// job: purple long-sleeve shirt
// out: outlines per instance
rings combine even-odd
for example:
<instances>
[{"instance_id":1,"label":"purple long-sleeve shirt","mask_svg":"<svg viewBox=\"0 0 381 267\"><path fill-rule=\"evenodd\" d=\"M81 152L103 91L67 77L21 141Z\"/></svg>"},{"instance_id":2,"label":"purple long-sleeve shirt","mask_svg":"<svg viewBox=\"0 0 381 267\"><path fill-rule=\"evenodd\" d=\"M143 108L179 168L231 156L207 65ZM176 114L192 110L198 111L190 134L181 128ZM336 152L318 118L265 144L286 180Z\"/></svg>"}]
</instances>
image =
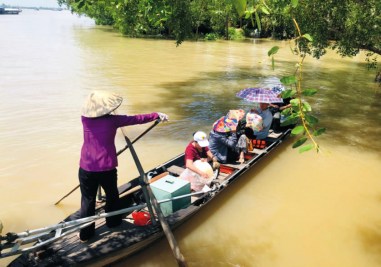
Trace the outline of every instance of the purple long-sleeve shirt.
<instances>
[{"instance_id":1,"label":"purple long-sleeve shirt","mask_svg":"<svg viewBox=\"0 0 381 267\"><path fill-rule=\"evenodd\" d=\"M118 164L116 152L115 141L116 132L119 127L138 124L142 124L156 120L159 117L157 113L152 113L150 114L144 114L131 116L121 115L110 115L94 118L81 117L83 126L84 142L81 150L80 167L85 170L95 172L106 171L114 169Z\"/></svg>"}]
</instances>

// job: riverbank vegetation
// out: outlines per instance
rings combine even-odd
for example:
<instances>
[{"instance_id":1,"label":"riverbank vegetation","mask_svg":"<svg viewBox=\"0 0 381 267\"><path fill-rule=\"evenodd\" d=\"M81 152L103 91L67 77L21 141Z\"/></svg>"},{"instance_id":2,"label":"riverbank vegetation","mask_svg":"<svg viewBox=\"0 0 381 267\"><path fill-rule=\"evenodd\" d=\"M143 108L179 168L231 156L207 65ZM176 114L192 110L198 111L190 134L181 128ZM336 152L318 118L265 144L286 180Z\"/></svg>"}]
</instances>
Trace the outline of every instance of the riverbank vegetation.
<instances>
[{"instance_id":1,"label":"riverbank vegetation","mask_svg":"<svg viewBox=\"0 0 381 267\"><path fill-rule=\"evenodd\" d=\"M301 135L293 147L298 147L301 152L314 149L319 152L319 147L313 138L323 133L325 129L317 127L318 119L312 115L312 107L301 97L315 95L317 89L302 89L303 62L306 55L311 55L316 58L322 57L328 49L336 50L341 56L355 56L362 50L366 50L366 60L369 68L377 68L377 56L381 54L381 0L369 0L365 1L357 0L337 1L315 0L302 1L296 0L197 0L190 1L168 0L58 0L60 4L65 4L75 13L82 14L94 19L97 24L112 26L123 34L130 37L173 38L179 44L185 40L213 40L222 38L228 40L234 40L246 38L262 38L285 39L290 40L292 53L297 56L297 68L293 76L282 77L281 82L288 87L284 94L293 98L292 107L284 111L284 115L290 116L286 124L300 124L291 131L295 135ZM272 64L274 68L274 56L279 48L273 47L268 54L272 59ZM307 140L311 140L311 144L304 144Z\"/></svg>"},{"instance_id":2,"label":"riverbank vegetation","mask_svg":"<svg viewBox=\"0 0 381 267\"><path fill-rule=\"evenodd\" d=\"M314 37L310 48L305 48L307 52L318 58L325 54L328 47L334 49L344 56L353 56L359 53L360 49L368 50L369 65L375 66L375 55L381 55L381 1L377 0L362 1L358 0L338 1L312 0L305 1L289 0L248 0L195 0L191 1L165 0L57 0L61 4L66 5L75 13L86 15L94 19L97 24L104 25L110 25L125 35L133 37L175 38L179 44L186 39L240 39L246 37L257 37L281 39L292 39L298 35L291 18L296 17L303 32L307 32Z\"/></svg>"}]
</instances>

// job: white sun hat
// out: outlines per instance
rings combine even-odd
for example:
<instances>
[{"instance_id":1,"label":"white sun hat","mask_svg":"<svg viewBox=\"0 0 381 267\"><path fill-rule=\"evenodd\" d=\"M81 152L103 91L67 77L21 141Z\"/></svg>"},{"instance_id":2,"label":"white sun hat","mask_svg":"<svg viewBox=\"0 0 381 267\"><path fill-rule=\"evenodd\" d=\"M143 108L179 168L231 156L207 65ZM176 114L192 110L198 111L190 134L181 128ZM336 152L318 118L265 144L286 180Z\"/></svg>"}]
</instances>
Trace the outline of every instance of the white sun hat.
<instances>
[{"instance_id":1,"label":"white sun hat","mask_svg":"<svg viewBox=\"0 0 381 267\"><path fill-rule=\"evenodd\" d=\"M97 90L90 93L86 99L84 104L82 108L82 116L90 118L94 118L103 116L110 113L116 109L122 104L123 98L117 94L104 91Z\"/></svg>"},{"instance_id":2,"label":"white sun hat","mask_svg":"<svg viewBox=\"0 0 381 267\"><path fill-rule=\"evenodd\" d=\"M201 131L197 131L194 135L194 141L196 141L201 147L205 147L209 146L209 142L207 136L204 132Z\"/></svg>"}]
</instances>

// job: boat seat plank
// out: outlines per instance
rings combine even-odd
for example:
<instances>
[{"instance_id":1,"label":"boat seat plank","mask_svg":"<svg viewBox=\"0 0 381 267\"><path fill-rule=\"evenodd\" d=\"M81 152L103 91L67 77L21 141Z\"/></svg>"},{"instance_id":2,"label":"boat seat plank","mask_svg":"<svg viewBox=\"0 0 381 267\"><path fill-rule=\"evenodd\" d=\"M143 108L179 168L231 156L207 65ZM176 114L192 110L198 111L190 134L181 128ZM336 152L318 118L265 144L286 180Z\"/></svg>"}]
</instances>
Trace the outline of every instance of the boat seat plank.
<instances>
[{"instance_id":1,"label":"boat seat plank","mask_svg":"<svg viewBox=\"0 0 381 267\"><path fill-rule=\"evenodd\" d=\"M268 152L267 151L266 149L259 149L255 148L252 150L247 152L250 153L260 155Z\"/></svg>"},{"instance_id":2,"label":"boat seat plank","mask_svg":"<svg viewBox=\"0 0 381 267\"><path fill-rule=\"evenodd\" d=\"M230 175L223 173L222 173L220 172L217 178L217 180L223 181Z\"/></svg>"},{"instance_id":3,"label":"boat seat plank","mask_svg":"<svg viewBox=\"0 0 381 267\"><path fill-rule=\"evenodd\" d=\"M224 165L235 169L242 169L247 167L249 165L244 163L240 164L230 164L224 163Z\"/></svg>"},{"instance_id":4,"label":"boat seat plank","mask_svg":"<svg viewBox=\"0 0 381 267\"><path fill-rule=\"evenodd\" d=\"M181 167L176 165L173 165L169 167L168 166L167 171L168 171L173 174L175 174L179 176L181 175L181 174L185 169Z\"/></svg>"},{"instance_id":5,"label":"boat seat plank","mask_svg":"<svg viewBox=\"0 0 381 267\"><path fill-rule=\"evenodd\" d=\"M277 138L281 136L282 134L282 132L278 133L272 132L268 135L268 137L276 139Z\"/></svg>"},{"instance_id":6,"label":"boat seat plank","mask_svg":"<svg viewBox=\"0 0 381 267\"><path fill-rule=\"evenodd\" d=\"M218 176L218 178L221 177L227 177L229 174L221 172L220 172Z\"/></svg>"}]
</instances>

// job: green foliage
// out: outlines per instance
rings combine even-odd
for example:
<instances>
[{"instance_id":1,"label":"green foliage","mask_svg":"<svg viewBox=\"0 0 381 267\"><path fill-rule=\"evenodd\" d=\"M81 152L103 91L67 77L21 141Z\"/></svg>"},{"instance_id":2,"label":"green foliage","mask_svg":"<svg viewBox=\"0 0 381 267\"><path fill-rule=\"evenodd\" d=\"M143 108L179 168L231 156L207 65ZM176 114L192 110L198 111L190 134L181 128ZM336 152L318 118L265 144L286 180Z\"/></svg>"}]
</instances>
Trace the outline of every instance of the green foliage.
<instances>
[{"instance_id":1,"label":"green foliage","mask_svg":"<svg viewBox=\"0 0 381 267\"><path fill-rule=\"evenodd\" d=\"M314 116L310 114L305 114L305 118L309 125L312 126L313 126L319 122L318 118L317 118ZM310 111L312 111L311 109Z\"/></svg>"},{"instance_id":2,"label":"green foliage","mask_svg":"<svg viewBox=\"0 0 381 267\"><path fill-rule=\"evenodd\" d=\"M206 40L215 40L219 39L219 36L215 33L207 33L204 38Z\"/></svg>"},{"instance_id":3,"label":"green foliage","mask_svg":"<svg viewBox=\"0 0 381 267\"><path fill-rule=\"evenodd\" d=\"M294 75L292 76L286 76L281 78L280 80L282 84L287 85L292 85L297 83L297 79Z\"/></svg>"},{"instance_id":4,"label":"green foliage","mask_svg":"<svg viewBox=\"0 0 381 267\"><path fill-rule=\"evenodd\" d=\"M307 140L307 138L306 137L302 137L296 141L292 146L292 148L296 148L300 146L306 142Z\"/></svg>"},{"instance_id":5,"label":"green foliage","mask_svg":"<svg viewBox=\"0 0 381 267\"><path fill-rule=\"evenodd\" d=\"M281 125L283 126L290 125L296 125L291 132L292 135L304 135L293 144L293 148L301 147L299 149L300 153L308 151L314 148L318 152L320 149L314 138L324 133L326 129L322 128L318 129L315 128L319 121L312 113L312 107L306 100L301 97L306 96L311 97L316 94L318 90L309 88L305 89L302 88L303 62L306 54L302 52L302 48L308 48L313 39L310 34L302 34L298 24L294 18L293 20L298 36L294 38L294 46L290 51L297 57L298 61L296 68L295 75L282 77L280 80L287 88L281 94L282 98L292 98L290 101L290 107L282 111L282 115L287 116ZM274 47L269 50L268 55L272 55L274 50L279 51ZM291 7L296 7L298 4L297 0L291 3ZM310 139L311 143L300 147L302 145Z\"/></svg>"},{"instance_id":6,"label":"green foliage","mask_svg":"<svg viewBox=\"0 0 381 267\"><path fill-rule=\"evenodd\" d=\"M308 151L314 148L314 145L312 144L309 144L302 146L299 150L300 153ZM316 150L319 151L319 147L318 146Z\"/></svg>"},{"instance_id":7,"label":"green foliage","mask_svg":"<svg viewBox=\"0 0 381 267\"><path fill-rule=\"evenodd\" d=\"M381 50L381 1L377 0L357 1L358 0L338 1L308 0L310 1L301 1L293 13L298 19L299 24L302 25L302 30L314 36L313 40L309 39L308 41L312 42L312 48L309 49L305 48L305 52L310 53L317 58L324 54L326 48L331 48L336 49L342 56L353 56L359 53L360 49L365 49L380 54ZM333 40L336 42L329 42Z\"/></svg>"},{"instance_id":8,"label":"green foliage","mask_svg":"<svg viewBox=\"0 0 381 267\"><path fill-rule=\"evenodd\" d=\"M292 135L297 135L301 134L305 132L304 127L299 125L300 126L296 126L291 132Z\"/></svg>"},{"instance_id":9,"label":"green foliage","mask_svg":"<svg viewBox=\"0 0 381 267\"><path fill-rule=\"evenodd\" d=\"M289 98L293 98L295 96L296 92L297 91L292 89L288 89L286 90L281 93L281 97L286 99Z\"/></svg>"},{"instance_id":10,"label":"green foliage","mask_svg":"<svg viewBox=\"0 0 381 267\"><path fill-rule=\"evenodd\" d=\"M308 88L310 89L306 89L302 90L302 94L305 96L311 96L317 93L317 91L318 90L314 89Z\"/></svg>"},{"instance_id":11,"label":"green foliage","mask_svg":"<svg viewBox=\"0 0 381 267\"><path fill-rule=\"evenodd\" d=\"M274 55L278 52L279 48L278 46L275 46L271 48L268 52L268 56L271 57L272 63L272 68L274 71L275 67L275 60Z\"/></svg>"},{"instance_id":12,"label":"green foliage","mask_svg":"<svg viewBox=\"0 0 381 267\"><path fill-rule=\"evenodd\" d=\"M97 24L111 25L126 35L135 36L144 36L159 35L176 38L178 44L184 40L196 36L214 33L229 39L228 27L241 28L248 33L253 32L255 28L261 36L266 37L270 36L279 39L292 39L300 36L295 28L292 20L295 16L302 27L301 31L305 33L297 41L301 53L311 54L318 59L325 54L327 48L336 49L342 56L354 56L362 49L368 50L367 59L368 67L377 68L377 55L381 55L381 0L375 0L361 1L357 0L337 1L313 0L304 1L290 0L197 0L189 1L167 0L58 0L59 4L68 6L73 12L93 18Z\"/></svg>"},{"instance_id":13,"label":"green foliage","mask_svg":"<svg viewBox=\"0 0 381 267\"><path fill-rule=\"evenodd\" d=\"M240 40L244 39L243 31L242 30L231 27L229 27L228 32L229 32L228 36L229 40Z\"/></svg>"},{"instance_id":14,"label":"green foliage","mask_svg":"<svg viewBox=\"0 0 381 267\"><path fill-rule=\"evenodd\" d=\"M235 2L234 6L239 16L241 17L245 14L247 3L247 1L245 0L239 0L235 1Z\"/></svg>"},{"instance_id":15,"label":"green foliage","mask_svg":"<svg viewBox=\"0 0 381 267\"><path fill-rule=\"evenodd\" d=\"M322 134L326 131L326 128L320 128L318 129L313 132L314 136L318 136Z\"/></svg>"}]
</instances>

